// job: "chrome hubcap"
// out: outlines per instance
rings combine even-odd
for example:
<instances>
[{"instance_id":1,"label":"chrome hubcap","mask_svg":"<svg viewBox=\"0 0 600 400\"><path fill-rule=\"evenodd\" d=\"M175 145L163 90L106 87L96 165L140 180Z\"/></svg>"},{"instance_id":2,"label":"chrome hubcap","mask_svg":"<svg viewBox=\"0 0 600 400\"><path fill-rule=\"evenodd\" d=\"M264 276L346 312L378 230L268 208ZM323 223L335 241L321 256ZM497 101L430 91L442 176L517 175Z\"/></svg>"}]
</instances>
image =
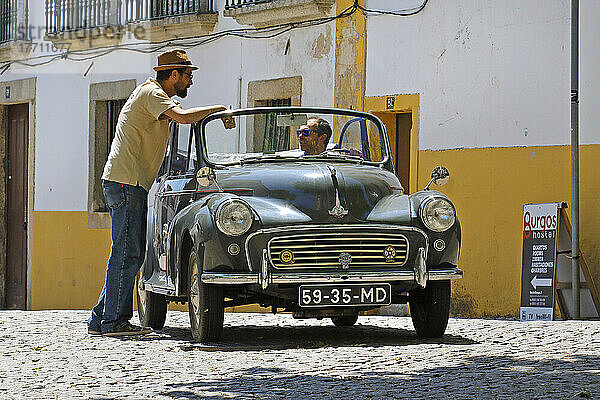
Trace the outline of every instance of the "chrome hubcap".
<instances>
[{"instance_id":1,"label":"chrome hubcap","mask_svg":"<svg viewBox=\"0 0 600 400\"><path fill-rule=\"evenodd\" d=\"M196 326L199 322L199 316L200 298L199 291L198 270L198 266L197 261L194 261L192 265L192 273L190 289L190 304L192 307L194 317L196 321Z\"/></svg>"},{"instance_id":2,"label":"chrome hubcap","mask_svg":"<svg viewBox=\"0 0 600 400\"><path fill-rule=\"evenodd\" d=\"M144 286L142 281L141 272L138 276L137 288L138 294L138 306L141 310L143 315L147 314L146 313L147 299L147 293L144 289Z\"/></svg>"}]
</instances>

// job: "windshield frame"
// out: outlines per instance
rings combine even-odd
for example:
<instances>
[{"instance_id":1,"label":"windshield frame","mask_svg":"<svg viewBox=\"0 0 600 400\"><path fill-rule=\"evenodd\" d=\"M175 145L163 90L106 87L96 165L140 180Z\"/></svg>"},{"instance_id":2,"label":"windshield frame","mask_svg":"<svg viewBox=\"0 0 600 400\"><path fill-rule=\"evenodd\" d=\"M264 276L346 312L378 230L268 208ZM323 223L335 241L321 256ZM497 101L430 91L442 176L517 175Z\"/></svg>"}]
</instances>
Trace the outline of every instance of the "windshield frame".
<instances>
[{"instance_id":1,"label":"windshield frame","mask_svg":"<svg viewBox=\"0 0 600 400\"><path fill-rule=\"evenodd\" d=\"M380 135L383 140L382 146L385 150L385 157L380 161L370 161L353 159L333 158L325 158L318 160L310 156L291 159L285 158L265 158L264 163L276 161L280 162L291 161L299 161L314 162L318 161L345 162L351 162L357 164L362 164L380 166L392 171L394 170L393 161L390 154L391 150L386 127L378 117L372 114L359 111L335 108L323 107L313 107L285 106L283 107L258 107L223 111L211 114L198 122L199 127L198 131L197 140L201 151L197 154L201 154L203 163L215 169L222 169L232 165L239 165L243 166L245 162L241 160L233 163L216 163L210 160L208 156L206 141L206 133L205 128L208 122L228 116L238 116L258 114L266 114L270 112L295 113L339 115L354 117L362 117L372 121L380 131Z\"/></svg>"}]
</instances>

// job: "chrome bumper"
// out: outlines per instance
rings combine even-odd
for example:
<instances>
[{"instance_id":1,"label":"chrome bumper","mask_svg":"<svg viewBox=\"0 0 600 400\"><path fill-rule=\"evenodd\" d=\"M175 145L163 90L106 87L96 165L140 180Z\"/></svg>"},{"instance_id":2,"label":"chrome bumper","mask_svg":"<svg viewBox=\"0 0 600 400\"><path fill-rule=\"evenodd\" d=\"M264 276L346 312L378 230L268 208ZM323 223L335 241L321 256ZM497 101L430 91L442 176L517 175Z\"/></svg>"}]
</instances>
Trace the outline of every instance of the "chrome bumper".
<instances>
[{"instance_id":1,"label":"chrome bumper","mask_svg":"<svg viewBox=\"0 0 600 400\"><path fill-rule=\"evenodd\" d=\"M426 264L426 253L424 248L419 248L416 265L413 271L378 272L356 272L304 273L274 273L270 271L267 251L263 250L260 273L226 273L204 272L201 276L202 283L217 284L259 284L264 291L271 283L278 284L331 283L358 283L409 281L415 282L419 287L424 288L428 280L445 280L462 278L464 272L458 268L428 271Z\"/></svg>"},{"instance_id":2,"label":"chrome bumper","mask_svg":"<svg viewBox=\"0 0 600 400\"><path fill-rule=\"evenodd\" d=\"M350 272L328 273L274 273L269 276L267 280L267 288L269 283L281 284L326 283L357 283L409 281L415 282L421 286L417 280L416 271L398 271L393 273L381 272L358 272L354 273ZM203 283L216 284L258 284L264 287L265 280L261 279L260 274L242 273L219 273L203 272L201 278ZM463 277L463 271L458 268L453 269L426 271L424 283L428 280L439 280L458 279Z\"/></svg>"}]
</instances>

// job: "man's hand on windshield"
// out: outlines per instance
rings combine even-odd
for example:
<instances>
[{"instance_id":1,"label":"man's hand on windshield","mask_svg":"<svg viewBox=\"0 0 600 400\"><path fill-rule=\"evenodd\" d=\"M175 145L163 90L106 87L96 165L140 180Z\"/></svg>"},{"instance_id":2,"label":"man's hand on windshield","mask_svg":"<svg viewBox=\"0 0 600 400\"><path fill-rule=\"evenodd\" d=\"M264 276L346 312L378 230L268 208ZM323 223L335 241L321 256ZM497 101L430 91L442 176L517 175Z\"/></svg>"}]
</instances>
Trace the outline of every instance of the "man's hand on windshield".
<instances>
[{"instance_id":1,"label":"man's hand on windshield","mask_svg":"<svg viewBox=\"0 0 600 400\"><path fill-rule=\"evenodd\" d=\"M236 127L236 124L234 118L230 116L225 116L227 117L222 117L221 119L226 130L227 129L232 129Z\"/></svg>"},{"instance_id":2,"label":"man's hand on windshield","mask_svg":"<svg viewBox=\"0 0 600 400\"><path fill-rule=\"evenodd\" d=\"M340 149L336 149L334 150L338 151L343 154L351 156L363 157L361 151L358 150L353 148L344 148Z\"/></svg>"},{"instance_id":3,"label":"man's hand on windshield","mask_svg":"<svg viewBox=\"0 0 600 400\"><path fill-rule=\"evenodd\" d=\"M333 153L337 153L343 155L351 156L356 157L361 157L362 159L362 154L359 150L352 148L331 148L333 149L329 149L322 153L321 154L325 155Z\"/></svg>"}]
</instances>

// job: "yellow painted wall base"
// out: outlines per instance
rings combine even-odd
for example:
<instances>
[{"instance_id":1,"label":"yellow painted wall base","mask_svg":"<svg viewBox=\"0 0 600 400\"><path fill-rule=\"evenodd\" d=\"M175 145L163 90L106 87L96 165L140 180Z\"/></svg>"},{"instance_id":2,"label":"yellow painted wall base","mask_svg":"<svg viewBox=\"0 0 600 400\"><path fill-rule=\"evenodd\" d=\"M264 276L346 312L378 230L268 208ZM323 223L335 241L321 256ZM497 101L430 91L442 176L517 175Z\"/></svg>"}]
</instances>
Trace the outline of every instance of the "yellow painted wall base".
<instances>
[{"instance_id":1,"label":"yellow painted wall base","mask_svg":"<svg viewBox=\"0 0 600 400\"><path fill-rule=\"evenodd\" d=\"M555 202L564 201L570 204L570 146L549 146L545 147L530 147L419 151L419 187L423 188L430 178L430 172L437 165L445 165L451 174L449 183L442 187L431 187L448 194L456 206L462 229L462 242L460 265L464 271L464 278L453 283L453 314L465 316L517 316L520 302L522 243L522 204ZM596 282L600 282L600 214L597 210L597 199L600 192L600 182L597 176L596 160L600 159L600 145L590 145L581 147L580 162L581 177L580 191L581 247Z\"/></svg>"},{"instance_id":2,"label":"yellow painted wall base","mask_svg":"<svg viewBox=\"0 0 600 400\"><path fill-rule=\"evenodd\" d=\"M104 282L106 265L110 251L111 240L109 229L88 229L87 212L47 212L35 211L33 217L33 246L31 260L31 298L30 309L36 310L45 309L89 309L96 303Z\"/></svg>"}]
</instances>

